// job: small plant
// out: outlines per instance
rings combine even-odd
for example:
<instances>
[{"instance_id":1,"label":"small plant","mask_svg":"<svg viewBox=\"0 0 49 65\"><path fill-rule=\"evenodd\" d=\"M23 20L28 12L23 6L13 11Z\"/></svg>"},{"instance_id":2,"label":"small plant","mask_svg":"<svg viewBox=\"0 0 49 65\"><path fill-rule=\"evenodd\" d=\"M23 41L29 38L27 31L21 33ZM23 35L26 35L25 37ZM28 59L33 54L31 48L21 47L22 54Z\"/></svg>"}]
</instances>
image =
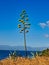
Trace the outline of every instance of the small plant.
<instances>
[{"instance_id":1,"label":"small plant","mask_svg":"<svg viewBox=\"0 0 49 65\"><path fill-rule=\"evenodd\" d=\"M35 57L35 54L32 52L31 51L32 58Z\"/></svg>"},{"instance_id":2,"label":"small plant","mask_svg":"<svg viewBox=\"0 0 49 65\"><path fill-rule=\"evenodd\" d=\"M15 50L14 52L10 52L9 57L11 59L15 59L17 57L16 52Z\"/></svg>"},{"instance_id":3,"label":"small plant","mask_svg":"<svg viewBox=\"0 0 49 65\"><path fill-rule=\"evenodd\" d=\"M39 56L38 52L36 52L36 56Z\"/></svg>"}]
</instances>

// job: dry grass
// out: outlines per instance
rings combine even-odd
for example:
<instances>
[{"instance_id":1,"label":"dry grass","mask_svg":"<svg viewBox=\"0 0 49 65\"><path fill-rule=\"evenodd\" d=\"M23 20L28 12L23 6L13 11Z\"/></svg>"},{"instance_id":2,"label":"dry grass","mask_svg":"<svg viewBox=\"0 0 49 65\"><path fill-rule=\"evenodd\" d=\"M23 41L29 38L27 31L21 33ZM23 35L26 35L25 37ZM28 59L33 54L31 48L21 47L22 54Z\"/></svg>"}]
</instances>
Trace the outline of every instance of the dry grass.
<instances>
[{"instance_id":1,"label":"dry grass","mask_svg":"<svg viewBox=\"0 0 49 65\"><path fill-rule=\"evenodd\" d=\"M49 57L46 57L42 56L44 57L40 57L32 58L33 59L19 57L14 60L15 59L9 59L11 58L4 59L0 61L0 65L49 65Z\"/></svg>"}]
</instances>

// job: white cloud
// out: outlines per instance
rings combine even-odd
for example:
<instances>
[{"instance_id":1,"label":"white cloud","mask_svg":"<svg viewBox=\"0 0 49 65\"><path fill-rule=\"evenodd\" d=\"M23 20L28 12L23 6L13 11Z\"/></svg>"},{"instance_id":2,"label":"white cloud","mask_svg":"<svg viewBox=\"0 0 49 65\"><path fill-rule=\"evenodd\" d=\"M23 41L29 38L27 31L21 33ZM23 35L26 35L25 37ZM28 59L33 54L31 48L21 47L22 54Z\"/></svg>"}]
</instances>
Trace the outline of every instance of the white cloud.
<instances>
[{"instance_id":1,"label":"white cloud","mask_svg":"<svg viewBox=\"0 0 49 65\"><path fill-rule=\"evenodd\" d=\"M45 28L46 27L46 23L39 23L40 27Z\"/></svg>"},{"instance_id":2,"label":"white cloud","mask_svg":"<svg viewBox=\"0 0 49 65\"><path fill-rule=\"evenodd\" d=\"M40 22L39 25L41 28L49 28L49 20L47 21L44 23L45 22ZM44 36L45 38L49 38L49 34L45 34Z\"/></svg>"},{"instance_id":3,"label":"white cloud","mask_svg":"<svg viewBox=\"0 0 49 65\"><path fill-rule=\"evenodd\" d=\"M40 27L42 28L49 27L49 20L44 23L42 22L43 23L39 23Z\"/></svg>"},{"instance_id":4,"label":"white cloud","mask_svg":"<svg viewBox=\"0 0 49 65\"><path fill-rule=\"evenodd\" d=\"M45 34L45 36L44 34L45 38L49 38L49 34Z\"/></svg>"},{"instance_id":5,"label":"white cloud","mask_svg":"<svg viewBox=\"0 0 49 65\"><path fill-rule=\"evenodd\" d=\"M46 22L48 27L49 27L49 21Z\"/></svg>"}]
</instances>

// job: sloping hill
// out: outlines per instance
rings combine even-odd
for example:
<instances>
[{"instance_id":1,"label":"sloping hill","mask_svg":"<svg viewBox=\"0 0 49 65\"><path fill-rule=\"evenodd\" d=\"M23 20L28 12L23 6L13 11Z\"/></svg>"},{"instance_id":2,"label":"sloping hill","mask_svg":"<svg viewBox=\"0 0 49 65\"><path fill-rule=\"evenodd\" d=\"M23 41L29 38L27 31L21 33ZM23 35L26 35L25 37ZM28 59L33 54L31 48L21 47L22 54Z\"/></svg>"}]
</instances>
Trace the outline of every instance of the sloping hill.
<instances>
[{"instance_id":1,"label":"sloping hill","mask_svg":"<svg viewBox=\"0 0 49 65\"><path fill-rule=\"evenodd\" d=\"M32 58L33 59L19 57L14 60L9 58L5 59L0 61L0 65L49 65L49 57L46 57L42 56L44 57L40 57Z\"/></svg>"}]
</instances>

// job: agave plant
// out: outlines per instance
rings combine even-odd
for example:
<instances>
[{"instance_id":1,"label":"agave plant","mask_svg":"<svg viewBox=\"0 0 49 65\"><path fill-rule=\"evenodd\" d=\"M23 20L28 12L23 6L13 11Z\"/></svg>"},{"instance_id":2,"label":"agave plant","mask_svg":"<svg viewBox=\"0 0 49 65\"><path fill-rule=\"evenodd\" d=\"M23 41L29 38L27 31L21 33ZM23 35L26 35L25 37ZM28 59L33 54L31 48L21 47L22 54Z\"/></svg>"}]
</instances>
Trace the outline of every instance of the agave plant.
<instances>
[{"instance_id":1,"label":"agave plant","mask_svg":"<svg viewBox=\"0 0 49 65\"><path fill-rule=\"evenodd\" d=\"M28 16L25 10L24 9L20 15L20 17L19 22L22 24L18 24L18 28L21 28L20 33L22 33L23 31L24 35L24 46L26 54L26 58L27 56L27 52L26 39L26 33L30 32L28 30L29 27L30 29L30 25L31 24L27 23L29 19L28 20Z\"/></svg>"},{"instance_id":2,"label":"agave plant","mask_svg":"<svg viewBox=\"0 0 49 65\"><path fill-rule=\"evenodd\" d=\"M32 57L35 57L35 55L32 51L31 53Z\"/></svg>"},{"instance_id":3,"label":"agave plant","mask_svg":"<svg viewBox=\"0 0 49 65\"><path fill-rule=\"evenodd\" d=\"M17 56L16 51L12 52L10 52L9 57L11 59L15 59Z\"/></svg>"}]
</instances>

